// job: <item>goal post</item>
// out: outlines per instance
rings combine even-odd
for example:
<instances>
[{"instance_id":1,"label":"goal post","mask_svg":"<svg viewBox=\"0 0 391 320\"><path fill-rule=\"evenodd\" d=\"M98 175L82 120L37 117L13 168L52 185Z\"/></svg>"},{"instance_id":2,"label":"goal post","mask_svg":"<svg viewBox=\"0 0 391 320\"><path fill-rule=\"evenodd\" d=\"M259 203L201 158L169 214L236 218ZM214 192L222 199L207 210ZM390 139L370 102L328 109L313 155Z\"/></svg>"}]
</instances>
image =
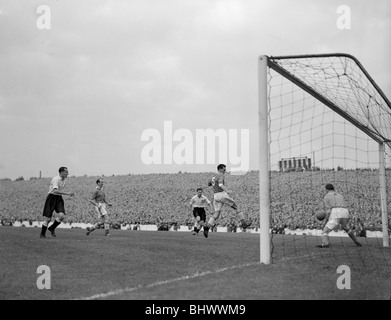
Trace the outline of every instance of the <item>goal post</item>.
<instances>
[{"instance_id":1,"label":"goal post","mask_svg":"<svg viewBox=\"0 0 391 320\"><path fill-rule=\"evenodd\" d=\"M269 164L268 115L267 84L267 56L262 56L259 60L259 77L258 81L259 85L259 160L260 165L259 169L260 215L260 262L266 264L270 264L271 258L271 244L269 231L270 229L270 203L269 180L269 170L270 172Z\"/></svg>"},{"instance_id":2,"label":"goal post","mask_svg":"<svg viewBox=\"0 0 391 320\"><path fill-rule=\"evenodd\" d=\"M328 54L280 56L259 56L258 61L259 164L260 228L260 263L269 264L271 260L271 238L270 234L272 211L270 178L272 173L271 154L272 142L285 151L278 154L284 158L293 157L288 169L297 169L295 157L302 157L306 154L313 154L315 159L315 149L321 144L323 149L318 148L318 153L325 149L324 132L315 137L315 128L308 128L309 124L318 128L323 123L332 123L334 116L352 126L372 141L378 144L378 161L374 166L379 175L378 179L382 229L383 247L389 247L387 187L385 155L387 150L391 149L391 104L383 92L358 60L349 54L340 53ZM281 90L276 99L280 105L276 114L287 118L281 121L281 126L279 130L289 132L286 138L288 142L280 142L281 134L276 135L272 140L270 127L275 119L275 114L271 115L272 101L271 95L273 84L270 80L272 71L296 89L288 89L281 83ZM311 108L308 97L296 97L299 91L315 100L333 114L324 120L314 120L321 111L320 106ZM303 117L300 124L291 118L297 117L297 111L286 111L294 101L289 95L300 101ZM358 145L353 153L353 148L346 143L351 151L345 151L345 164L350 158L355 151L359 163L359 153L363 151ZM295 127L299 127L303 131L297 134L296 140L292 140L289 135ZM346 134L346 141L351 137L350 129L342 128L342 134ZM328 150L330 157L337 156L338 152ZM328 128L325 132L333 131L334 126ZM297 138L304 140L296 145ZM311 171L311 164L304 169ZM305 115L314 113L311 119ZM314 137L307 138L308 134L313 134ZM338 140L334 140L334 144L338 145ZM353 164L351 170L355 170Z\"/></svg>"}]
</instances>

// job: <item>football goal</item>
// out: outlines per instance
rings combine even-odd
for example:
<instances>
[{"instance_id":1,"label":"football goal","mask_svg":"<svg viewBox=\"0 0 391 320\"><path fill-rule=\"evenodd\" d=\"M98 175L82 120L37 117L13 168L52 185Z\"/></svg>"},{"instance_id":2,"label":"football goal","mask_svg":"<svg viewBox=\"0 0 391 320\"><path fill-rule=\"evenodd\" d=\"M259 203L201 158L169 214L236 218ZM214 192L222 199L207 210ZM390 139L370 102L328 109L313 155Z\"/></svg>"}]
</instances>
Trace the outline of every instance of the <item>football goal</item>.
<instances>
[{"instance_id":1,"label":"football goal","mask_svg":"<svg viewBox=\"0 0 391 320\"><path fill-rule=\"evenodd\" d=\"M271 263L273 252L272 238L274 233L310 234L320 241L319 232L324 227L324 222L317 220L314 215L325 210L323 200L326 184L333 184L337 192L343 194L348 205L350 216L350 228L359 236L360 232L370 232L373 237L377 235L382 247L389 247L389 212L391 212L391 199L389 193L391 181L386 176L390 174L391 140L391 104L387 97L358 60L350 54L326 54L286 56L260 56L258 62L259 124L260 234L260 262L266 264ZM342 230L334 230L330 236L333 245L332 235L343 235Z\"/></svg>"}]
</instances>

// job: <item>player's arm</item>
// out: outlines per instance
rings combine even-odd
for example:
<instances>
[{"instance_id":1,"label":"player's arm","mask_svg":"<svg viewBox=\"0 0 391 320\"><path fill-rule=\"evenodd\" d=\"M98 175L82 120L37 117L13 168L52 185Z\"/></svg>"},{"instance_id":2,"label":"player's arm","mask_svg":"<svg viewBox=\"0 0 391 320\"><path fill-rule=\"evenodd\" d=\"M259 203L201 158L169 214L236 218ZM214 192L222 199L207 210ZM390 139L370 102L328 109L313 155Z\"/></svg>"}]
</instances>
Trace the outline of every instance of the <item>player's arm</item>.
<instances>
[{"instance_id":1,"label":"player's arm","mask_svg":"<svg viewBox=\"0 0 391 320\"><path fill-rule=\"evenodd\" d=\"M112 203L108 202L105 197L104 201L108 206L112 206Z\"/></svg>"},{"instance_id":2,"label":"player's arm","mask_svg":"<svg viewBox=\"0 0 391 320\"><path fill-rule=\"evenodd\" d=\"M57 188L54 188L52 192L53 195L64 195L73 196L74 194L73 192L67 193L69 192L61 191Z\"/></svg>"},{"instance_id":3,"label":"player's arm","mask_svg":"<svg viewBox=\"0 0 391 320\"><path fill-rule=\"evenodd\" d=\"M326 215L326 216L324 220L324 221L328 221L329 218L331 213L332 207L330 203L329 204L327 197L326 199L325 197L323 202L325 207Z\"/></svg>"},{"instance_id":4,"label":"player's arm","mask_svg":"<svg viewBox=\"0 0 391 320\"><path fill-rule=\"evenodd\" d=\"M97 207L99 205L93 200L89 200L90 203Z\"/></svg>"},{"instance_id":5,"label":"player's arm","mask_svg":"<svg viewBox=\"0 0 391 320\"><path fill-rule=\"evenodd\" d=\"M219 187L224 191L228 193L232 193L231 192L223 183L219 183Z\"/></svg>"}]
</instances>

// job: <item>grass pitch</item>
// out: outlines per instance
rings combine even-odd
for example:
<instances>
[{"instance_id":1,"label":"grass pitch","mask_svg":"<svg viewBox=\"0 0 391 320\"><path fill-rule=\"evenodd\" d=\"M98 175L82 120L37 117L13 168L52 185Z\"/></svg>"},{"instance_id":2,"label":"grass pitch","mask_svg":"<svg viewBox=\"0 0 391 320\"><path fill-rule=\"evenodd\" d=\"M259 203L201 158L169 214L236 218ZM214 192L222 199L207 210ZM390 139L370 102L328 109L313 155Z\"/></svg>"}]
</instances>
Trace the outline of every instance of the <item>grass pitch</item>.
<instances>
[{"instance_id":1,"label":"grass pitch","mask_svg":"<svg viewBox=\"0 0 391 320\"><path fill-rule=\"evenodd\" d=\"M53 239L48 231L46 239L39 239L40 228L12 227L0 227L0 299L30 299L34 300L71 299L192 300L226 300L309 299L313 300L328 299L387 300L391 298L391 248L383 248L381 240L372 238L360 238L364 247L356 247L349 238L331 238L331 247L327 249L314 248L321 238L310 236L273 235L273 263L265 265L259 263L259 235L246 233L211 233L207 239L201 233L194 237L190 232L140 231L111 230L111 237L105 238L103 230L96 230L87 237L84 229L57 229L57 237ZM36 271L40 265L49 266L51 274L51 289L37 289L37 279L42 275ZM345 276L341 283L347 285L347 273L338 273L337 268L343 264L350 269L350 289L339 289L336 284L341 276Z\"/></svg>"}]
</instances>

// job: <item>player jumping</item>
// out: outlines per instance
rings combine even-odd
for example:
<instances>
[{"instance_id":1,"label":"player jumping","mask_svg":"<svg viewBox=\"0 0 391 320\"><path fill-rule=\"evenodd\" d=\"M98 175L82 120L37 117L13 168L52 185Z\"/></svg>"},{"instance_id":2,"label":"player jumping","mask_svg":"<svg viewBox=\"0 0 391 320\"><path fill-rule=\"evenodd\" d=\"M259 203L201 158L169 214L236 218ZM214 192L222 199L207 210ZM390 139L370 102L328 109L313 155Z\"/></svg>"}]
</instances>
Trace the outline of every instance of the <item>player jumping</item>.
<instances>
[{"instance_id":1,"label":"player jumping","mask_svg":"<svg viewBox=\"0 0 391 320\"><path fill-rule=\"evenodd\" d=\"M43 222L41 231L40 238L46 238L46 230L49 230L52 236L56 237L55 230L61 223L65 217L65 213L64 202L62 195L74 196L73 192L69 193L64 191L66 183L66 179L69 173L67 167L60 167L59 170L59 175L58 175L52 179L49 187L49 191L45 201L43 212L43 216L45 217L45 221ZM59 215L48 229L48 225L52 218L54 210Z\"/></svg>"},{"instance_id":2,"label":"player jumping","mask_svg":"<svg viewBox=\"0 0 391 320\"><path fill-rule=\"evenodd\" d=\"M225 179L226 165L220 163L217 167L218 172L214 175L208 185L213 187L214 197L214 212L213 216L209 219L208 223L204 227L204 235L207 239L208 235L209 229L214 226L216 220L219 218L223 205L226 205L230 207L235 210L237 214L240 221L239 227L245 229L251 225L251 221L246 220L243 213L239 211L237 205L233 199L229 195L231 192L227 187Z\"/></svg>"}]
</instances>

